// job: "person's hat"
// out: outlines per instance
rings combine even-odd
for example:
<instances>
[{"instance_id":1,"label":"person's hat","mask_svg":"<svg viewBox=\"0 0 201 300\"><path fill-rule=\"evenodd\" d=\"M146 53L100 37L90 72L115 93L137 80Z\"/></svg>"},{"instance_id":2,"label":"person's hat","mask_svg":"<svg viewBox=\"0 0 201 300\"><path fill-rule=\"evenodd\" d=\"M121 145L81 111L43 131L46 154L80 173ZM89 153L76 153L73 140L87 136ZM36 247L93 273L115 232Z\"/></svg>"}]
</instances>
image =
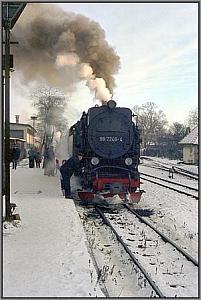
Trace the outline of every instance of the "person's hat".
<instances>
[{"instance_id":1,"label":"person's hat","mask_svg":"<svg viewBox=\"0 0 201 300\"><path fill-rule=\"evenodd\" d=\"M78 152L77 155L79 156L83 156L85 155L81 152Z\"/></svg>"}]
</instances>

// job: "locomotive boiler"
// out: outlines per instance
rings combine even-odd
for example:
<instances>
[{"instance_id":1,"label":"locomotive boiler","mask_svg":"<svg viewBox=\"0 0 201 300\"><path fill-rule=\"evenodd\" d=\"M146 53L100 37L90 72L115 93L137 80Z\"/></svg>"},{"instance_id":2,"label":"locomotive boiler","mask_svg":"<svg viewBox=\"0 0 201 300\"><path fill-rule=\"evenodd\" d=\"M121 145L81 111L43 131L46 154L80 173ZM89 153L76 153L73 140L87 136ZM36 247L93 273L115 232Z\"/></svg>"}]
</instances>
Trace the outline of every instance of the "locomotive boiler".
<instances>
[{"instance_id":1,"label":"locomotive boiler","mask_svg":"<svg viewBox=\"0 0 201 300\"><path fill-rule=\"evenodd\" d=\"M81 178L82 190L78 191L79 197L83 200L92 200L97 193L106 197L110 197L117 194L124 200L127 196L133 201L137 203L140 199L142 191L140 189L140 178L138 170L140 151L140 137L138 128L136 123L133 119L134 115L130 109L122 107L116 107L116 102L113 100L109 100L106 105L91 107L87 113L83 112L81 119L70 128L69 135L72 140L72 155L80 152L84 153L84 158L81 164L81 167L77 175Z\"/></svg>"}]
</instances>

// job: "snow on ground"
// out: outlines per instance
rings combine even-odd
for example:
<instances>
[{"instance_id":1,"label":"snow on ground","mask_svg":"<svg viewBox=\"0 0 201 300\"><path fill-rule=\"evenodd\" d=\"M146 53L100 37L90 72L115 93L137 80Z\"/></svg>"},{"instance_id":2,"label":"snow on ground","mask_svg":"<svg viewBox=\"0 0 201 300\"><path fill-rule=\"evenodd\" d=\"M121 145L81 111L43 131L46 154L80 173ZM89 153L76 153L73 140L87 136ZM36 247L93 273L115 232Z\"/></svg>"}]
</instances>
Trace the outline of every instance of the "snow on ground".
<instances>
[{"instance_id":1,"label":"snow on ground","mask_svg":"<svg viewBox=\"0 0 201 300\"><path fill-rule=\"evenodd\" d=\"M180 183L184 185L198 189L198 180L193 179L185 176L181 176L180 174L176 173L173 174L173 179L169 178L169 172L165 170L157 169L156 168L154 169L149 165L146 164L146 162L143 162L139 167L139 169L143 177L143 173L158 177L165 179L167 182L166 184L170 181L174 183ZM165 184L165 182L162 183ZM176 189L176 184L175 187Z\"/></svg>"},{"instance_id":2,"label":"snow on ground","mask_svg":"<svg viewBox=\"0 0 201 300\"><path fill-rule=\"evenodd\" d=\"M164 233L168 234L170 238L174 239L176 243L183 247L189 253L197 259L198 259L198 208L199 200L193 198L176 192L149 182L145 180L141 179L141 188L147 192L142 195L141 201L135 206L144 209L153 209L154 214L150 216L150 219L156 223L159 229L163 229ZM154 175L152 176L165 177L169 180L167 173L165 176L164 171L146 167L142 163L139 167L140 172L144 172ZM173 181L178 182L191 186L198 187L197 181L186 178L178 174L174 174L174 178Z\"/></svg>"},{"instance_id":3,"label":"snow on ground","mask_svg":"<svg viewBox=\"0 0 201 300\"><path fill-rule=\"evenodd\" d=\"M73 201L74 200L62 198L60 190L58 176L53 177L43 176L43 169L29 169L24 163L15 170L11 170L11 202L16 203L21 219L21 224L17 223L19 227L14 226L10 223L4 222L3 233L3 297L105 297L96 282L98 278L87 250L86 241L86 237Z\"/></svg>"},{"instance_id":4,"label":"snow on ground","mask_svg":"<svg viewBox=\"0 0 201 300\"><path fill-rule=\"evenodd\" d=\"M18 204L18 210L22 220L19 227L4 223L3 236L3 297L101 297L105 297L97 284L97 274L92 264L92 260L88 253L86 243L86 237L73 201L69 199L64 199L61 195L58 176L53 177L43 176L43 169L29 169L25 160L16 171L11 169L11 202ZM198 200L175 192L143 180L141 188L146 191L138 204L134 204L134 208L153 209L154 213L149 218L161 230L194 257L198 259ZM149 168L153 175L160 176L159 170ZM176 174L175 181L181 182L181 176ZM144 164L140 164L140 171L145 173ZM113 294L120 295L118 288ZM191 182L195 182L188 179L182 179Z\"/></svg>"},{"instance_id":5,"label":"snow on ground","mask_svg":"<svg viewBox=\"0 0 201 300\"><path fill-rule=\"evenodd\" d=\"M176 166L183 169L184 170L192 172L196 174L200 173L197 171L199 171L198 169L198 165L191 165L185 164L178 160L171 160L167 158L155 157L142 156L142 160L143 158L144 157L157 162L170 165L171 166ZM144 164L146 160L147 159L144 159Z\"/></svg>"},{"instance_id":6,"label":"snow on ground","mask_svg":"<svg viewBox=\"0 0 201 300\"><path fill-rule=\"evenodd\" d=\"M185 257L181 255L168 243L162 241L154 231L140 221L133 217L133 214L123 209L116 220L112 214L110 220L110 221L114 227L135 255L138 261L146 270L162 292L167 297L197 297L198 293L198 268L194 266L191 262L187 261ZM119 226L119 224L124 224L124 226Z\"/></svg>"}]
</instances>

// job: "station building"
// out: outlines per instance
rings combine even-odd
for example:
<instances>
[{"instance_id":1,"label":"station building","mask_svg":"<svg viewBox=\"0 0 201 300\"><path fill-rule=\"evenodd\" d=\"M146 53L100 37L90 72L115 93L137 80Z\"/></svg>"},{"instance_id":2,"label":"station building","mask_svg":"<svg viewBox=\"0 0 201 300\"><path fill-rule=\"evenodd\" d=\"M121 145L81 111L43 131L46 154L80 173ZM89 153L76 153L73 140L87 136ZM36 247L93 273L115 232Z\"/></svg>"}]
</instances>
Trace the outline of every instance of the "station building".
<instances>
[{"instance_id":1,"label":"station building","mask_svg":"<svg viewBox=\"0 0 201 300\"><path fill-rule=\"evenodd\" d=\"M35 144L34 142L34 138L36 134L36 131L31 125L27 124L14 123L10 123L10 135L11 139L19 139L24 141L25 143L25 148L30 148Z\"/></svg>"},{"instance_id":2,"label":"station building","mask_svg":"<svg viewBox=\"0 0 201 300\"><path fill-rule=\"evenodd\" d=\"M17 142L21 150L23 158L26 157L26 153L30 148L34 146L38 148L39 146L40 148L40 140L37 136L37 131L29 124L27 124L19 123L19 118L18 120L17 118L15 123L10 123L10 145L12 149L13 144Z\"/></svg>"},{"instance_id":3,"label":"station building","mask_svg":"<svg viewBox=\"0 0 201 300\"><path fill-rule=\"evenodd\" d=\"M183 149L183 159L184 163L189 164L193 164L197 165L199 160L198 153L198 126L197 126L180 141L179 144L181 144Z\"/></svg>"}]
</instances>

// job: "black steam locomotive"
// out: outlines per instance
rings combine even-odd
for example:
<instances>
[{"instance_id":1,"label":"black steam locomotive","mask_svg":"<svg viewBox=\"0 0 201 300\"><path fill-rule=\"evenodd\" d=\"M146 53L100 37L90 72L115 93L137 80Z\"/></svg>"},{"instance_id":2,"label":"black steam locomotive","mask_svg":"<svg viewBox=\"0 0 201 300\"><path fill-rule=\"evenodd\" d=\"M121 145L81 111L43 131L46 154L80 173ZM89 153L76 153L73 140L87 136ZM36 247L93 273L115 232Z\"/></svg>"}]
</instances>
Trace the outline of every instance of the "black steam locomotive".
<instances>
[{"instance_id":1,"label":"black steam locomotive","mask_svg":"<svg viewBox=\"0 0 201 300\"><path fill-rule=\"evenodd\" d=\"M82 200L91 200L97 192L105 197L110 197L117 194L124 200L127 194L134 202L138 202L141 196L140 185L140 179L138 169L140 150L140 140L139 131L137 125L133 120L134 115L130 109L126 108L116 107L116 101L110 100L107 105L91 107L86 114L84 111L80 120L70 128L69 135L70 139L73 139L72 144L72 155L80 152L84 152L84 159L79 174L81 178L83 190L78 192L79 196Z\"/></svg>"}]
</instances>

